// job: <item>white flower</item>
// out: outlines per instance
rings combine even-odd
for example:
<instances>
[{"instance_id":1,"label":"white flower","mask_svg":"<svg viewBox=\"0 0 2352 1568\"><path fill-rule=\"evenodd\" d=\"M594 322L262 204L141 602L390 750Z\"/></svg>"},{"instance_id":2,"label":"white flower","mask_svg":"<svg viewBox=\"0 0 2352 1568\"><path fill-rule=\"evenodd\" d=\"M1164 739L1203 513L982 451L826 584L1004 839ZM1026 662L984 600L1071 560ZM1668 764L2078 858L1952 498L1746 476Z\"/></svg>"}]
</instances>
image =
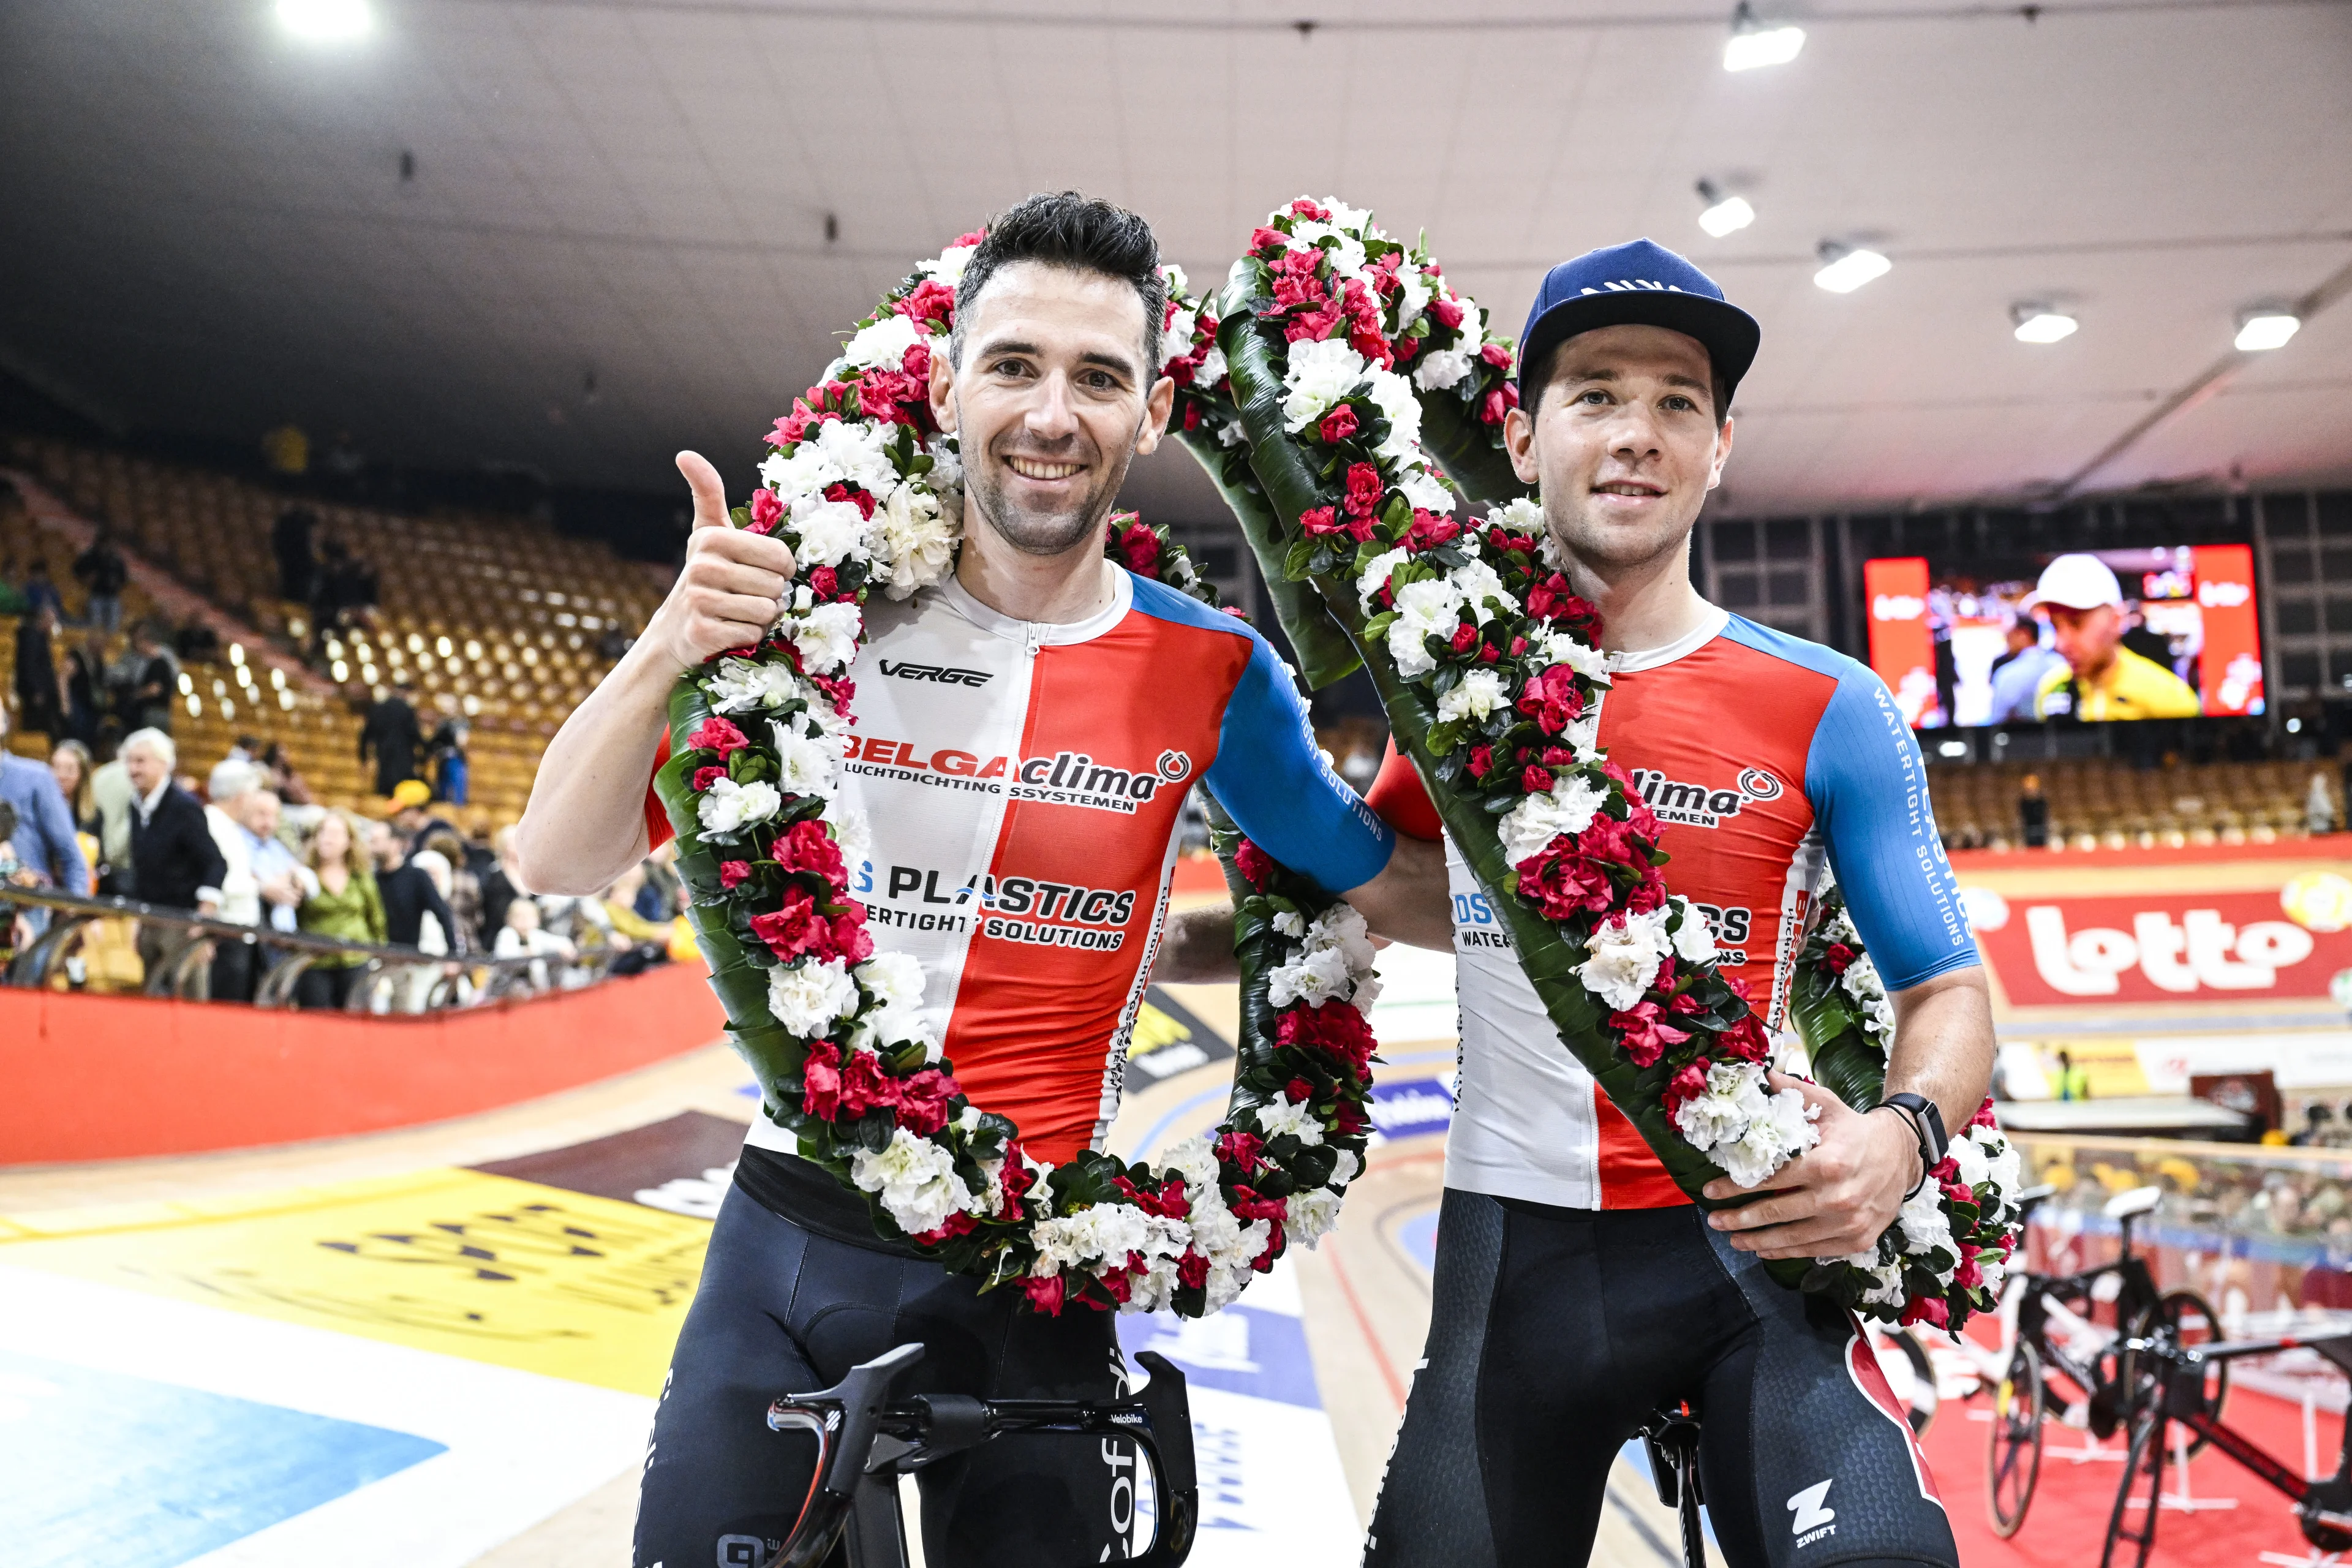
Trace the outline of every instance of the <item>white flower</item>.
<instances>
[{"instance_id":1,"label":"white flower","mask_svg":"<svg viewBox=\"0 0 2352 1568\"><path fill-rule=\"evenodd\" d=\"M1187 274L1181 266L1173 263L1163 263L1160 269L1168 298L1172 300L1181 299L1190 292Z\"/></svg>"},{"instance_id":2,"label":"white flower","mask_svg":"<svg viewBox=\"0 0 2352 1568\"><path fill-rule=\"evenodd\" d=\"M1217 439L1222 446L1230 447L1243 445L1247 439L1246 433L1239 420L1220 420L1214 426Z\"/></svg>"},{"instance_id":3,"label":"white flower","mask_svg":"<svg viewBox=\"0 0 2352 1568\"><path fill-rule=\"evenodd\" d=\"M1370 223L1371 210L1355 208L1327 195L1319 204L1331 214L1328 223L1333 229L1370 234L1376 233Z\"/></svg>"},{"instance_id":4,"label":"white flower","mask_svg":"<svg viewBox=\"0 0 2352 1568\"><path fill-rule=\"evenodd\" d=\"M1725 1173L1741 1186L1754 1187L1795 1153L1819 1142L1813 1121L1816 1112L1793 1088L1768 1096L1764 1089L1765 1068L1749 1062L1727 1061L1710 1066L1705 1091L1683 1102L1673 1114L1675 1126L1698 1151L1710 1153Z\"/></svg>"},{"instance_id":5,"label":"white flower","mask_svg":"<svg viewBox=\"0 0 2352 1568\"><path fill-rule=\"evenodd\" d=\"M1538 560L1548 568L1556 572L1565 571L1568 564L1566 557L1558 541L1547 528L1537 536Z\"/></svg>"},{"instance_id":6,"label":"white flower","mask_svg":"<svg viewBox=\"0 0 2352 1568\"><path fill-rule=\"evenodd\" d=\"M1464 311L1457 348L1468 354L1475 356L1484 346L1486 316L1475 300L1468 296L1456 294L1453 297Z\"/></svg>"},{"instance_id":7,"label":"white flower","mask_svg":"<svg viewBox=\"0 0 2352 1568\"><path fill-rule=\"evenodd\" d=\"M919 1043L927 1047L926 1058L936 1059L932 1029L920 1008L905 1006L884 1006L863 1016L855 1037L858 1043L877 1050L891 1049L906 1044Z\"/></svg>"},{"instance_id":8,"label":"white flower","mask_svg":"<svg viewBox=\"0 0 2352 1568\"><path fill-rule=\"evenodd\" d=\"M1622 913L1594 931L1588 944L1589 958L1573 971L1594 994L1613 1010L1630 1009L1641 1001L1660 964L1671 951L1671 941L1664 929L1666 911L1662 909L1641 913Z\"/></svg>"},{"instance_id":9,"label":"white flower","mask_svg":"<svg viewBox=\"0 0 2352 1568\"><path fill-rule=\"evenodd\" d=\"M957 437L952 433L941 433L929 438L925 448L933 460L933 466L927 477L933 491L942 498L961 489L963 473Z\"/></svg>"},{"instance_id":10,"label":"white flower","mask_svg":"<svg viewBox=\"0 0 2352 1568\"><path fill-rule=\"evenodd\" d=\"M826 807L824 814L847 865L854 868L869 859L871 855L870 827L863 810L835 800Z\"/></svg>"},{"instance_id":11,"label":"white flower","mask_svg":"<svg viewBox=\"0 0 2352 1568\"><path fill-rule=\"evenodd\" d=\"M1412 462L1403 467L1397 480L1398 488L1411 506L1443 516L1451 513L1456 508L1457 497L1436 474L1421 462Z\"/></svg>"},{"instance_id":12,"label":"white flower","mask_svg":"<svg viewBox=\"0 0 2352 1568\"><path fill-rule=\"evenodd\" d=\"M1284 379L1286 394L1284 405L1286 426L1292 431L1299 431L1349 395L1365 376L1368 363L1343 338L1297 342L1290 345L1289 365Z\"/></svg>"},{"instance_id":13,"label":"white flower","mask_svg":"<svg viewBox=\"0 0 2352 1568\"><path fill-rule=\"evenodd\" d=\"M1512 807L1497 826L1507 864L1516 866L1542 851L1559 835L1582 833L1606 798L1606 792L1591 784L1581 772L1575 772L1556 780L1552 791L1525 796Z\"/></svg>"},{"instance_id":14,"label":"white flower","mask_svg":"<svg viewBox=\"0 0 2352 1568\"><path fill-rule=\"evenodd\" d=\"M1491 668L1481 668L1473 670L1440 698L1436 709L1436 715L1440 722L1468 717L1483 721L1497 708L1507 705L1509 700L1501 674Z\"/></svg>"},{"instance_id":15,"label":"white flower","mask_svg":"<svg viewBox=\"0 0 2352 1568\"><path fill-rule=\"evenodd\" d=\"M1499 508L1490 509L1489 518L1511 532L1540 538L1546 531L1545 515L1539 503L1532 498L1515 498Z\"/></svg>"},{"instance_id":16,"label":"white flower","mask_svg":"<svg viewBox=\"0 0 2352 1568\"><path fill-rule=\"evenodd\" d=\"M1179 308L1172 312L1161 337L1160 358L1163 364L1190 355L1197 324L1195 312Z\"/></svg>"},{"instance_id":17,"label":"white flower","mask_svg":"<svg viewBox=\"0 0 2352 1568\"><path fill-rule=\"evenodd\" d=\"M2021 1184L2021 1163L2018 1151L2004 1140L1990 1158L1990 1174L1995 1184L2001 1194L2005 1204L2013 1203Z\"/></svg>"},{"instance_id":18,"label":"white flower","mask_svg":"<svg viewBox=\"0 0 2352 1568\"><path fill-rule=\"evenodd\" d=\"M1942 1194L1937 1184L1930 1180L1903 1203L1898 1217L1906 1254L1924 1255L1939 1249L1948 1255L1955 1268L1958 1259L1958 1249L1950 1227L1949 1219L1942 1206ZM1949 1273L1949 1268L1938 1270L1939 1274Z\"/></svg>"},{"instance_id":19,"label":"white flower","mask_svg":"<svg viewBox=\"0 0 2352 1568\"><path fill-rule=\"evenodd\" d=\"M956 523L945 515L937 496L911 480L894 488L877 512L878 553L887 565L886 593L893 600L903 600L920 588L940 580L952 565L959 531Z\"/></svg>"},{"instance_id":20,"label":"white flower","mask_svg":"<svg viewBox=\"0 0 2352 1568\"><path fill-rule=\"evenodd\" d=\"M1473 559L1449 574L1450 579L1471 607L1477 622L1483 625L1499 613L1506 616L1515 615L1519 609L1518 602L1505 588L1499 577L1483 559Z\"/></svg>"},{"instance_id":21,"label":"white flower","mask_svg":"<svg viewBox=\"0 0 2352 1568\"><path fill-rule=\"evenodd\" d=\"M1213 342L1205 353L1194 374L1193 386L1203 389L1213 388L1224 381L1229 374L1228 363L1221 346Z\"/></svg>"},{"instance_id":22,"label":"white flower","mask_svg":"<svg viewBox=\"0 0 2352 1568\"><path fill-rule=\"evenodd\" d=\"M858 1148L851 1153L852 1180L863 1190L878 1194L883 1207L904 1231L916 1236L938 1229L953 1215L974 1207L974 1196L954 1172L951 1151L901 1127L894 1129L890 1142L877 1153Z\"/></svg>"},{"instance_id":23,"label":"white flower","mask_svg":"<svg viewBox=\"0 0 2352 1568\"><path fill-rule=\"evenodd\" d=\"M772 487L787 507L807 497L816 495L845 477L825 454L813 436L800 442L791 456L773 452L761 463L760 471L765 483Z\"/></svg>"},{"instance_id":24,"label":"white flower","mask_svg":"<svg viewBox=\"0 0 2352 1568\"><path fill-rule=\"evenodd\" d=\"M1727 1176L1742 1186L1753 1187L1763 1182L1797 1152L1818 1142L1818 1132L1811 1123L1816 1112L1795 1089L1785 1089L1765 1099L1765 1114L1752 1120L1738 1140L1717 1146L1713 1156Z\"/></svg>"},{"instance_id":25,"label":"white flower","mask_svg":"<svg viewBox=\"0 0 2352 1568\"><path fill-rule=\"evenodd\" d=\"M905 952L880 951L856 969L856 980L885 1007L920 1005L924 991L924 978L919 961Z\"/></svg>"},{"instance_id":26,"label":"white flower","mask_svg":"<svg viewBox=\"0 0 2352 1568\"><path fill-rule=\"evenodd\" d=\"M1560 741L1580 763L1591 762L1597 755L1600 712L1598 704L1588 708L1582 716L1570 722L1560 737Z\"/></svg>"},{"instance_id":27,"label":"white flower","mask_svg":"<svg viewBox=\"0 0 2352 1568\"><path fill-rule=\"evenodd\" d=\"M958 286L975 246L949 247L935 259L920 263L916 270L950 288Z\"/></svg>"},{"instance_id":28,"label":"white flower","mask_svg":"<svg viewBox=\"0 0 2352 1568\"><path fill-rule=\"evenodd\" d=\"M1262 1136L1268 1140L1286 1135L1296 1136L1306 1146L1318 1145L1324 1141L1322 1129L1308 1102L1294 1102L1284 1099L1255 1108L1254 1112Z\"/></svg>"},{"instance_id":29,"label":"white flower","mask_svg":"<svg viewBox=\"0 0 2352 1568\"><path fill-rule=\"evenodd\" d=\"M847 665L854 657L863 621L859 608L855 603L836 602L813 606L804 615L786 621L786 632L802 655L804 668L814 674L833 674Z\"/></svg>"},{"instance_id":30,"label":"white flower","mask_svg":"<svg viewBox=\"0 0 2352 1568\"><path fill-rule=\"evenodd\" d=\"M1295 910L1286 910L1277 913L1270 924L1278 933L1297 939L1304 938L1306 930L1306 922L1304 917Z\"/></svg>"},{"instance_id":31,"label":"white flower","mask_svg":"<svg viewBox=\"0 0 2352 1568\"><path fill-rule=\"evenodd\" d=\"M845 742L814 725L815 734L806 733L797 716L772 724L780 766L779 787L790 794L830 796L838 784L839 770L845 752Z\"/></svg>"},{"instance_id":32,"label":"white flower","mask_svg":"<svg viewBox=\"0 0 2352 1568\"><path fill-rule=\"evenodd\" d=\"M1840 978L1840 984L1862 1009L1865 1032L1885 1047L1892 1042L1895 1026L1894 1010L1874 962L1866 952L1856 955Z\"/></svg>"},{"instance_id":33,"label":"white flower","mask_svg":"<svg viewBox=\"0 0 2352 1568\"><path fill-rule=\"evenodd\" d=\"M722 659L717 672L705 682L714 712L727 713L744 711L755 708L777 708L806 693L796 673L782 660L762 663L732 658Z\"/></svg>"},{"instance_id":34,"label":"white flower","mask_svg":"<svg viewBox=\"0 0 2352 1568\"><path fill-rule=\"evenodd\" d=\"M1989 1182L1991 1177L1991 1162L1985 1149L1972 1138L1963 1137L1951 1142L1948 1152L1955 1164L1958 1181L1972 1189Z\"/></svg>"},{"instance_id":35,"label":"white flower","mask_svg":"<svg viewBox=\"0 0 2352 1568\"><path fill-rule=\"evenodd\" d=\"M1335 1228L1342 1195L1328 1188L1315 1187L1294 1194L1286 1204L1286 1240L1314 1249L1320 1237Z\"/></svg>"},{"instance_id":36,"label":"white flower","mask_svg":"<svg viewBox=\"0 0 2352 1568\"><path fill-rule=\"evenodd\" d=\"M1091 1204L1071 1215L1048 1218L1033 1227L1032 1236L1039 1250L1041 1262L1055 1266L1040 1270L1049 1275L1067 1267L1091 1267L1108 1260L1123 1263L1129 1253L1144 1250L1150 1236L1146 1215L1129 1204Z\"/></svg>"},{"instance_id":37,"label":"white flower","mask_svg":"<svg viewBox=\"0 0 2352 1568\"><path fill-rule=\"evenodd\" d=\"M1364 1168L1362 1160L1352 1152L1343 1150L1339 1152L1332 1180L1333 1187L1343 1191Z\"/></svg>"},{"instance_id":38,"label":"white flower","mask_svg":"<svg viewBox=\"0 0 2352 1568\"><path fill-rule=\"evenodd\" d=\"M1906 1302L1907 1296L1899 1262L1881 1263L1875 1249L1832 1259L1819 1259L1825 1262L1843 1262L1852 1267L1868 1280L1862 1298L1862 1304L1899 1308Z\"/></svg>"},{"instance_id":39,"label":"white flower","mask_svg":"<svg viewBox=\"0 0 2352 1568\"><path fill-rule=\"evenodd\" d=\"M832 960L821 962L808 961L771 970L769 983L769 1007L778 1023L794 1035L812 1039L828 1037L835 1021L855 1010L859 997L844 962Z\"/></svg>"},{"instance_id":40,"label":"white flower","mask_svg":"<svg viewBox=\"0 0 2352 1568\"><path fill-rule=\"evenodd\" d=\"M910 316L892 311L853 334L842 352L842 359L852 367L876 367L894 373L902 370L905 353L926 336Z\"/></svg>"},{"instance_id":41,"label":"white flower","mask_svg":"<svg viewBox=\"0 0 2352 1568\"><path fill-rule=\"evenodd\" d=\"M1463 592L1452 579L1443 577L1411 583L1394 595L1397 616L1388 633L1389 649L1401 675L1410 679L1433 671L1436 663L1422 645L1430 635L1450 636L1462 618Z\"/></svg>"},{"instance_id":42,"label":"white flower","mask_svg":"<svg viewBox=\"0 0 2352 1568\"><path fill-rule=\"evenodd\" d=\"M1401 335L1418 320L1435 292L1436 285L1432 282L1426 269L1408 263L1400 268L1397 275L1399 281L1397 331Z\"/></svg>"},{"instance_id":43,"label":"white flower","mask_svg":"<svg viewBox=\"0 0 2352 1568\"><path fill-rule=\"evenodd\" d=\"M1301 219L1294 226L1292 237L1295 242L1313 246L1328 239L1334 243L1328 246L1335 270L1341 276L1360 276L1368 260L1363 244L1352 235L1342 232L1338 225Z\"/></svg>"},{"instance_id":44,"label":"white flower","mask_svg":"<svg viewBox=\"0 0 2352 1568\"><path fill-rule=\"evenodd\" d=\"M887 494L898 481L898 472L884 447L884 426L866 420L828 420L814 427L799 449L805 453L813 442L824 463L835 471L835 475L878 496Z\"/></svg>"},{"instance_id":45,"label":"white flower","mask_svg":"<svg viewBox=\"0 0 2352 1568\"><path fill-rule=\"evenodd\" d=\"M774 785L758 781L740 784L722 774L697 800L698 817L705 833L727 833L769 819L782 805L782 797Z\"/></svg>"},{"instance_id":46,"label":"white flower","mask_svg":"<svg viewBox=\"0 0 2352 1568\"><path fill-rule=\"evenodd\" d=\"M863 561L869 556L872 528L861 509L855 503L804 496L793 503L792 525L800 537L795 555L803 567L820 565L837 566L846 560Z\"/></svg>"},{"instance_id":47,"label":"white flower","mask_svg":"<svg viewBox=\"0 0 2352 1568\"><path fill-rule=\"evenodd\" d=\"M1211 1139L1203 1133L1184 1141L1170 1149L1163 1158L1162 1176L1172 1173L1184 1177L1189 1187L1195 1187L1214 1182L1219 1171Z\"/></svg>"},{"instance_id":48,"label":"white flower","mask_svg":"<svg viewBox=\"0 0 2352 1568\"><path fill-rule=\"evenodd\" d=\"M1699 964L1715 962L1719 952L1709 920L1689 900L1676 894L1670 900L1679 914L1680 925L1674 934L1673 944L1675 955L1687 963Z\"/></svg>"},{"instance_id":49,"label":"white flower","mask_svg":"<svg viewBox=\"0 0 2352 1568\"><path fill-rule=\"evenodd\" d=\"M1403 461L1418 450L1421 415L1420 403L1406 377L1391 372L1377 370L1370 372L1370 399L1389 422L1389 432L1375 450L1379 457L1394 461Z\"/></svg>"},{"instance_id":50,"label":"white flower","mask_svg":"<svg viewBox=\"0 0 2352 1568\"><path fill-rule=\"evenodd\" d=\"M1358 575L1356 586L1369 614L1371 602L1380 591L1387 586L1390 577L1397 567L1412 558L1409 552L1401 547L1381 553Z\"/></svg>"},{"instance_id":51,"label":"white flower","mask_svg":"<svg viewBox=\"0 0 2352 1568\"><path fill-rule=\"evenodd\" d=\"M1284 1008L1302 1001L1314 1007L1349 994L1350 977L1345 954L1336 948L1307 949L1293 961L1275 967L1268 975L1268 1001L1274 1007Z\"/></svg>"},{"instance_id":52,"label":"white flower","mask_svg":"<svg viewBox=\"0 0 2352 1568\"><path fill-rule=\"evenodd\" d=\"M1414 384L1424 391L1444 390L1456 385L1472 373L1473 356L1457 349L1425 351L1413 370Z\"/></svg>"},{"instance_id":53,"label":"white flower","mask_svg":"<svg viewBox=\"0 0 2352 1568\"><path fill-rule=\"evenodd\" d=\"M1605 682L1607 679L1607 658L1600 649L1582 638L1552 626L1546 626L1538 629L1531 639L1531 647L1538 656L1549 663L1565 664L1580 675Z\"/></svg>"}]
</instances>

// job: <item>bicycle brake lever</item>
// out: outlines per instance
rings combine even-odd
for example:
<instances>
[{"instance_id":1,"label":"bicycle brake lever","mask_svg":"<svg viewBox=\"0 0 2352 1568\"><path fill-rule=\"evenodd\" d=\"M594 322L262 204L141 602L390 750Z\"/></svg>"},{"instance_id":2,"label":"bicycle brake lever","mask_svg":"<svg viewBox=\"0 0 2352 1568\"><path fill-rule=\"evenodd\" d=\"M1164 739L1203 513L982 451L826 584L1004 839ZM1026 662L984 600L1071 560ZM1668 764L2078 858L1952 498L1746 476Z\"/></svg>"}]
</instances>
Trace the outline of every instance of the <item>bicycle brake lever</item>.
<instances>
[{"instance_id":1,"label":"bicycle brake lever","mask_svg":"<svg viewBox=\"0 0 2352 1568\"><path fill-rule=\"evenodd\" d=\"M785 1546L769 1568L811 1568L824 1557L847 1525L857 1490L870 1462L882 1410L898 1378L922 1358L924 1346L909 1342L854 1368L834 1387L808 1394L784 1394L772 1402L766 1417L772 1431L805 1430L816 1438L819 1451L809 1490Z\"/></svg>"}]
</instances>

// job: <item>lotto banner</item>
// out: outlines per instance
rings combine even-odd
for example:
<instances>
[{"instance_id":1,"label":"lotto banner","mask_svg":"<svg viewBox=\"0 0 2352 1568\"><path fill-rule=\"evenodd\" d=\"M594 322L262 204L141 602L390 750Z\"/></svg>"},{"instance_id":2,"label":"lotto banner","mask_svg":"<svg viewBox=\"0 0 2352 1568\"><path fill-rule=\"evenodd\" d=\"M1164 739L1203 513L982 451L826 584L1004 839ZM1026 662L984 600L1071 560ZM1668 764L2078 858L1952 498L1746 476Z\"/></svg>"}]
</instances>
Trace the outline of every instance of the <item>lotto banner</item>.
<instances>
[{"instance_id":1,"label":"lotto banner","mask_svg":"<svg viewBox=\"0 0 2352 1568\"><path fill-rule=\"evenodd\" d=\"M1929 563L1925 557L1872 559L1864 563L1864 588L1869 609L1868 639L1871 666L1896 698L1906 722L1914 727L1942 722L1935 678L1934 647L1928 621Z\"/></svg>"},{"instance_id":2,"label":"lotto banner","mask_svg":"<svg viewBox=\"0 0 2352 1568\"><path fill-rule=\"evenodd\" d=\"M2278 889L2085 896L2004 895L1976 886L1963 891L1979 946L2011 1005L2032 1006L2327 997L2335 976L2352 964L2352 884L2331 873L2305 873Z\"/></svg>"}]
</instances>

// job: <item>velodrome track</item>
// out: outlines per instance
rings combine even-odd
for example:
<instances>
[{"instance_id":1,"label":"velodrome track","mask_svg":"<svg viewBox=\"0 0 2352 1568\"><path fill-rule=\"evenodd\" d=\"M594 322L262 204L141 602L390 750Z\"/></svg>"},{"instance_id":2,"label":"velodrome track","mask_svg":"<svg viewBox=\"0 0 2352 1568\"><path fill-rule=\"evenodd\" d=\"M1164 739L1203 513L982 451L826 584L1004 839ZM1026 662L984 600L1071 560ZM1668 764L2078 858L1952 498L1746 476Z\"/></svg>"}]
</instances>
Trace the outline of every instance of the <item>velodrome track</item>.
<instances>
[{"instance_id":1,"label":"velodrome track","mask_svg":"<svg viewBox=\"0 0 2352 1568\"><path fill-rule=\"evenodd\" d=\"M716 1045L583 1089L430 1126L267 1150L0 1171L0 1501L10 1565L90 1562L93 1547L155 1564L624 1565L644 1431L752 1097L738 1060ZM1209 1322L1125 1320L1129 1348L1159 1348L1187 1368L1201 1438L1204 1564L1351 1564L1423 1337L1453 1049L1451 961L1396 949L1384 954L1378 1144L1337 1231ZM1124 1154L1153 1151L1214 1122L1225 1100L1234 1002L1221 987L1156 991L1111 1145ZM2308 847L2292 855L2135 866L2083 855L2060 870L2021 860L1963 867L1964 879L2019 907L2057 887L2070 898L2275 897L2281 877L2344 864ZM2310 996L2241 996L2058 1008L2003 1000L2004 1036L2125 1045L2154 1029L2292 1038L2341 1032L2341 1014ZM1631 1459L1620 1461L1594 1561L1613 1568L1665 1568L1678 1559L1672 1520ZM2283 1511L2252 1497L2242 1512L2185 1521L2158 1551L2172 1561L2252 1561L2256 1549L2297 1550ZM1980 1512L1979 1427L1950 1402L1928 1447L1956 1518ZM2011 1546L1966 1530L1969 1561L2043 1562L2048 1520ZM2243 1552L2171 1555L2218 1531ZM2199 1461L2200 1489L2221 1480L2220 1458Z\"/></svg>"}]
</instances>

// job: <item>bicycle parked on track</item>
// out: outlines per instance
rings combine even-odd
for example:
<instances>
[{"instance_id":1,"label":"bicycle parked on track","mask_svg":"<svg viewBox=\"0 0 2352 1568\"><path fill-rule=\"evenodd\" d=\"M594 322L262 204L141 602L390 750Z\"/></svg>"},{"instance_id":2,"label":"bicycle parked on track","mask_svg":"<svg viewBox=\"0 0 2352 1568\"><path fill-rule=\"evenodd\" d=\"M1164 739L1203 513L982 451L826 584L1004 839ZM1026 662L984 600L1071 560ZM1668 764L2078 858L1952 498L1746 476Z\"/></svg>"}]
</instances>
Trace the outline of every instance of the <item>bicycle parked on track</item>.
<instances>
[{"instance_id":1,"label":"bicycle parked on track","mask_svg":"<svg viewBox=\"0 0 2352 1568\"><path fill-rule=\"evenodd\" d=\"M2218 1339L2217 1318L2210 1305L2192 1289L2161 1291L2144 1258L2134 1250L2133 1226L2158 1206L2163 1189L2150 1184L2116 1194L2102 1211L2121 1228L2121 1251L2116 1260L2067 1275L2014 1274L2006 1295L2015 1293L2014 1334L2006 1366L1997 1383L1987 1469L1989 1510L1997 1534L2012 1537L2022 1525L2039 1480L2046 1425L2053 1417L2104 1440L2126 1425L2155 1375L2144 1346L2159 1329L2169 1334L2168 1344L2193 1349ZM2228 1366L2215 1363L2210 1406L2217 1417L2227 1394ZM2022 1194L2026 1215L2052 1193L2043 1187ZM2200 1430L2195 1445L2200 1450L2210 1437ZM2133 1466L2146 1462L2135 1450ZM2111 1310L2111 1323L2096 1321Z\"/></svg>"}]
</instances>

